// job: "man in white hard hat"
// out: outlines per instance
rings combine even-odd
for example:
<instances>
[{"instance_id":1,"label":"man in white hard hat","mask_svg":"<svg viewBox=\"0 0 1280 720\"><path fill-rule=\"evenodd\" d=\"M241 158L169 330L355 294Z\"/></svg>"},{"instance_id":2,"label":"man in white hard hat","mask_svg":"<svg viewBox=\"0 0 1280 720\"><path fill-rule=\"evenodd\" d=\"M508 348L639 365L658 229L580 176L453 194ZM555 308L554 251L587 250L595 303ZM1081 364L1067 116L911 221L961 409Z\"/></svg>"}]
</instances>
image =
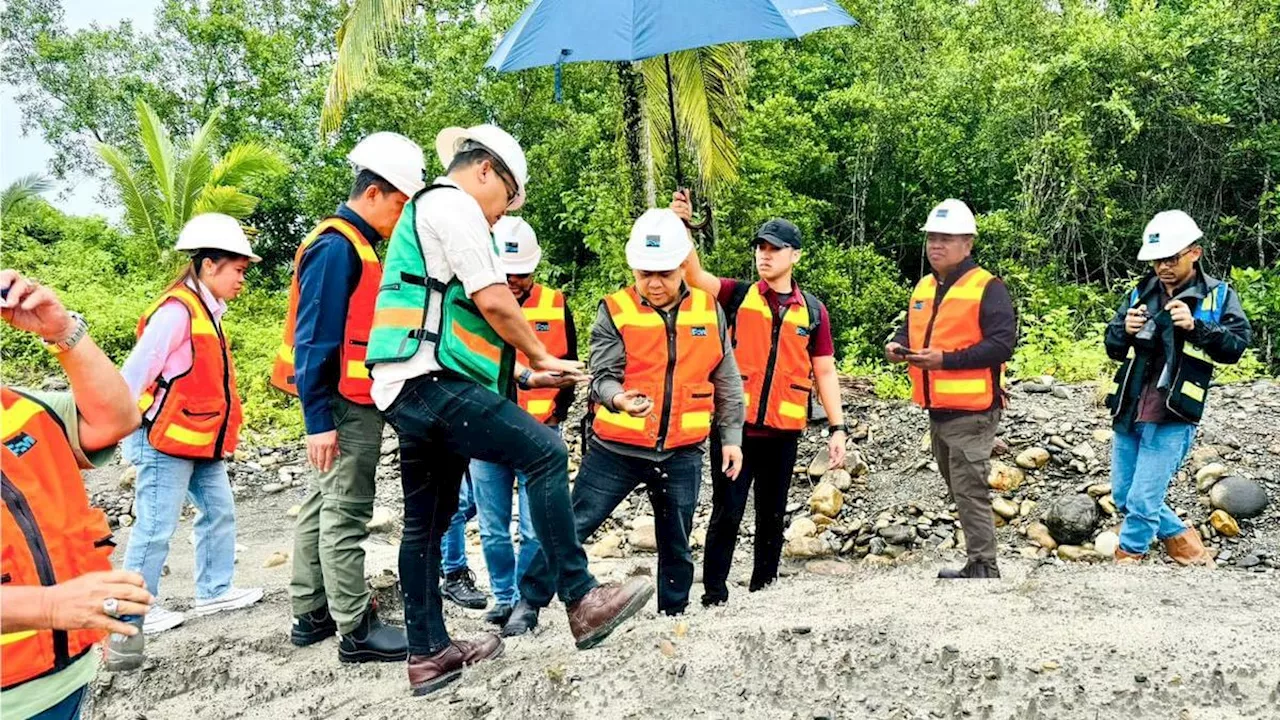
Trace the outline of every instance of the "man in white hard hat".
<instances>
[{"instance_id":1,"label":"man in white hard hat","mask_svg":"<svg viewBox=\"0 0 1280 720\"><path fill-rule=\"evenodd\" d=\"M494 125L445 129L437 136L436 151L447 172L407 204L390 241L366 359L374 378L372 397L398 433L405 509L400 568L409 643L408 676L414 694L428 694L459 678L463 667L499 656L503 649L501 638L490 633L469 641L451 639L444 624L439 583L442 535L457 507L460 480L471 458L508 466L525 475L531 518L557 593L566 606L571 631L579 648L595 646L641 608L654 591L647 578L600 585L587 569L587 557L576 537L568 483L568 451L558 434L506 398L514 377L521 389L568 386L587 380L580 362L557 358L536 335L507 284L501 254L490 230L506 212L522 206L529 172L524 154L515 138ZM514 362L517 348L528 360L528 365Z\"/></svg>"},{"instance_id":2,"label":"man in white hard hat","mask_svg":"<svg viewBox=\"0 0 1280 720\"><path fill-rule=\"evenodd\" d=\"M314 471L312 487L297 516L290 592L293 612L291 640L297 646L312 645L336 633L340 635L338 653L341 663L404 661L408 644L403 630L381 623L365 579L363 542L369 534L367 524L372 517L383 422L370 394L372 382L364 362L383 267L375 248L391 235L405 203L423 187L424 159L421 148L406 137L392 132L377 132L361 140L347 156L356 174L349 197L303 239L296 252L284 340L273 369L273 385L301 399L308 460Z\"/></svg>"},{"instance_id":3,"label":"man in white hard hat","mask_svg":"<svg viewBox=\"0 0 1280 720\"><path fill-rule=\"evenodd\" d=\"M906 322L884 350L889 362L908 362L914 402L929 412L932 451L957 509L966 540L967 562L963 569L941 569L939 579L999 578L992 508L987 484L991 453L1004 404L1003 365L1012 357L1016 336L1016 315L1005 284L975 262L970 256L977 231L973 213L962 200L946 199L931 211L924 227L927 257L933 271L920 280L910 298Z\"/></svg>"},{"instance_id":4,"label":"man in white hard hat","mask_svg":"<svg viewBox=\"0 0 1280 720\"><path fill-rule=\"evenodd\" d=\"M1105 347L1110 358L1121 362L1105 402L1113 416L1112 486L1118 512L1124 515L1116 557L1119 562L1141 562L1154 540L1161 539L1169 556L1181 565L1213 565L1196 528L1186 526L1165 502L1166 490L1192 444L1206 402L1215 363L1235 364L1253 338L1250 326L1234 288L1202 271L1201 230L1185 212L1174 210L1157 213L1144 229L1138 259L1149 264L1151 269L1127 295L1105 331Z\"/></svg>"},{"instance_id":5,"label":"man in white hard hat","mask_svg":"<svg viewBox=\"0 0 1280 720\"><path fill-rule=\"evenodd\" d=\"M694 573L689 538L700 485L704 446L713 428L721 435L722 457L713 458L730 478L736 477L742 465L743 390L724 314L713 295L684 283L684 265L693 247L682 220L669 209L650 209L635 222L625 252L636 283L602 300L590 339L590 362L593 372L591 399L597 410L573 493L577 537L585 541L640 483L645 484L653 510L658 558L658 612L674 615L685 611ZM544 608L551 599L552 584L548 566L539 558L528 571L522 589L530 608ZM509 622L536 623L536 613Z\"/></svg>"},{"instance_id":6,"label":"man in white hard hat","mask_svg":"<svg viewBox=\"0 0 1280 720\"><path fill-rule=\"evenodd\" d=\"M475 586L466 558L465 522L478 515L482 549L495 604L484 616L485 621L503 627L520 599L518 582L541 549L529 515L525 476L509 467L474 459L461 485L459 507L444 537L442 548L444 581L442 595L462 607L481 608L487 606L487 596ZM521 218L505 215L494 227L494 237L500 250L508 287L519 302L530 327L552 354L564 359L577 360L576 330L563 292L535 282L534 274L543 255L533 228ZM517 390L516 400L521 408L558 432L574 400L575 386ZM520 550L517 556L510 533L513 488L518 486ZM517 352L517 362L527 365L529 361Z\"/></svg>"}]
</instances>

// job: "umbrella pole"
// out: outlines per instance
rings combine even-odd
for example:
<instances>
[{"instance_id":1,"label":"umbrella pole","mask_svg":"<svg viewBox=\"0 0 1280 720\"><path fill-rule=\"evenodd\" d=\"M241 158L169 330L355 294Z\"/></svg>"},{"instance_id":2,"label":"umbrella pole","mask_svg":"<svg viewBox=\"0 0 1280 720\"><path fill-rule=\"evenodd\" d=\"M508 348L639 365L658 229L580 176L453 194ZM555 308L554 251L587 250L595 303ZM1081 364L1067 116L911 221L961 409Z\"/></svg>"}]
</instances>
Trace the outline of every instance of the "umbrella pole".
<instances>
[{"instance_id":1,"label":"umbrella pole","mask_svg":"<svg viewBox=\"0 0 1280 720\"><path fill-rule=\"evenodd\" d=\"M664 54L664 62L667 84L670 117L674 155L677 190L684 191L684 181L681 164L680 152L673 85L669 54Z\"/></svg>"}]
</instances>

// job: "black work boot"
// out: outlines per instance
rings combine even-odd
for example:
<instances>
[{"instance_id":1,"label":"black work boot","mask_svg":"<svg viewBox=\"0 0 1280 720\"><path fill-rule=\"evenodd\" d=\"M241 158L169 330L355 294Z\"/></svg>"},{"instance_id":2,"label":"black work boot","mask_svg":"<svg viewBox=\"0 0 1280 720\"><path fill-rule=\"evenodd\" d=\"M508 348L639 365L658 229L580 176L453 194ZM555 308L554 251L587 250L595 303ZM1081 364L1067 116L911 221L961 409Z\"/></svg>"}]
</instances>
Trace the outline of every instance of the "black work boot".
<instances>
[{"instance_id":1,"label":"black work boot","mask_svg":"<svg viewBox=\"0 0 1280 720\"><path fill-rule=\"evenodd\" d=\"M356 628L351 633L339 634L339 661L346 663L383 662L404 661L408 656L408 646L405 631L397 627L383 624L378 616L376 604L371 602Z\"/></svg>"},{"instance_id":2,"label":"black work boot","mask_svg":"<svg viewBox=\"0 0 1280 720\"><path fill-rule=\"evenodd\" d=\"M507 637L519 636L530 632L537 627L539 610L522 598L513 609L501 632L502 636Z\"/></svg>"},{"instance_id":3,"label":"black work boot","mask_svg":"<svg viewBox=\"0 0 1280 720\"><path fill-rule=\"evenodd\" d=\"M477 588L475 581L475 575L467 567L445 575L441 588L441 593L443 597L462 607L470 609L484 609L488 604L488 596Z\"/></svg>"},{"instance_id":4,"label":"black work boot","mask_svg":"<svg viewBox=\"0 0 1280 720\"><path fill-rule=\"evenodd\" d=\"M496 625L500 627L505 625L509 619L514 609L514 605L506 603L495 603L494 607L487 611L483 617L485 622Z\"/></svg>"},{"instance_id":5,"label":"black work boot","mask_svg":"<svg viewBox=\"0 0 1280 720\"><path fill-rule=\"evenodd\" d=\"M981 561L971 561L960 569L944 569L940 570L937 577L941 579L999 579L1001 576L994 560L989 563Z\"/></svg>"},{"instance_id":6,"label":"black work boot","mask_svg":"<svg viewBox=\"0 0 1280 720\"><path fill-rule=\"evenodd\" d=\"M292 620L291 641L295 646L304 647L317 643L337 633L336 622L332 617L326 604L316 610L300 615L295 615Z\"/></svg>"}]
</instances>

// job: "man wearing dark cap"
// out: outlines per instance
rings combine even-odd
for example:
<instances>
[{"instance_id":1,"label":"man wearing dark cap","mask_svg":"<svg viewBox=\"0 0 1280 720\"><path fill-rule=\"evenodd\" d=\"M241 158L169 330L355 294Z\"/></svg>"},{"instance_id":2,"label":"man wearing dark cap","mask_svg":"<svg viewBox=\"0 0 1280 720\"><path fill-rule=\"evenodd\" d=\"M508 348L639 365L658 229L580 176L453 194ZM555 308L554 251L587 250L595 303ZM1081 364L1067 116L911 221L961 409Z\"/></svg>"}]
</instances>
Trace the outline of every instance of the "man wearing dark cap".
<instances>
[{"instance_id":1,"label":"man wearing dark cap","mask_svg":"<svg viewBox=\"0 0 1280 720\"><path fill-rule=\"evenodd\" d=\"M744 464L736 480L725 476L713 462L713 510L706 542L703 605L723 604L728 598L727 579L749 489L754 479L756 524L753 571L748 590L760 590L776 579L783 542L785 508L800 435L808 421L808 399L814 383L830 424L829 453L833 469L844 464L846 434L827 309L814 295L802 291L793 279L793 269L801 254L802 239L798 227L785 219L766 221L752 240L759 282L720 279L702 268L695 248L686 265L686 282L716 296L733 330L734 347L743 381L746 418L743 446ZM676 193L670 208L688 221L691 209L684 194Z\"/></svg>"}]
</instances>

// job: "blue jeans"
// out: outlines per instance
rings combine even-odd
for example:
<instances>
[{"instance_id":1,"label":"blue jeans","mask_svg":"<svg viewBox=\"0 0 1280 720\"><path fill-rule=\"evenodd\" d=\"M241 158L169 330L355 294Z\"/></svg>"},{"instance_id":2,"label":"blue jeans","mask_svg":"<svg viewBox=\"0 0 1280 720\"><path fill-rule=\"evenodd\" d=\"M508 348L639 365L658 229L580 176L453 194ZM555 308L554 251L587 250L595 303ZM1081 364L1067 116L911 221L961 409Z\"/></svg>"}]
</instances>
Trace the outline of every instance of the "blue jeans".
<instances>
[{"instance_id":1,"label":"blue jeans","mask_svg":"<svg viewBox=\"0 0 1280 720\"><path fill-rule=\"evenodd\" d=\"M134 513L135 519L124 560L124 568L142 573L148 590L158 597L158 585L169 550L170 540L177 529L184 500L189 497L199 512L194 523L196 600L209 600L219 597L231 588L235 558L235 508L228 475L224 461L189 460L168 455L155 449L148 441L144 427L124 439L123 448L124 458L137 467Z\"/></svg>"},{"instance_id":2,"label":"blue jeans","mask_svg":"<svg viewBox=\"0 0 1280 720\"><path fill-rule=\"evenodd\" d=\"M610 515L620 502L641 483L645 483L654 514L656 539L658 548L658 610L673 615L685 611L694 574L690 538L701 482L702 452L696 448L681 448L660 463L617 453L589 442L573 492L573 509L578 540L584 543ZM540 554L521 581L521 591L528 602L539 609L550 603L554 585L545 557Z\"/></svg>"},{"instance_id":3,"label":"blue jeans","mask_svg":"<svg viewBox=\"0 0 1280 720\"><path fill-rule=\"evenodd\" d=\"M57 704L42 711L31 717L31 720L80 720L85 698L88 694L89 686L85 685L73 692Z\"/></svg>"},{"instance_id":4,"label":"blue jeans","mask_svg":"<svg viewBox=\"0 0 1280 720\"><path fill-rule=\"evenodd\" d=\"M1196 430L1195 424L1176 423L1135 423L1133 433L1115 429L1112 457L1112 488L1118 511L1124 516L1120 534L1120 548L1133 554L1146 554L1153 540L1164 540L1180 534L1188 528L1165 502L1168 487L1192 444Z\"/></svg>"},{"instance_id":5,"label":"blue jeans","mask_svg":"<svg viewBox=\"0 0 1280 720\"><path fill-rule=\"evenodd\" d=\"M468 568L466 553L465 528L467 522L477 515L473 481L471 474L467 472L460 480L457 509L452 517L449 526L445 531L441 542L442 572L446 575Z\"/></svg>"}]
</instances>

